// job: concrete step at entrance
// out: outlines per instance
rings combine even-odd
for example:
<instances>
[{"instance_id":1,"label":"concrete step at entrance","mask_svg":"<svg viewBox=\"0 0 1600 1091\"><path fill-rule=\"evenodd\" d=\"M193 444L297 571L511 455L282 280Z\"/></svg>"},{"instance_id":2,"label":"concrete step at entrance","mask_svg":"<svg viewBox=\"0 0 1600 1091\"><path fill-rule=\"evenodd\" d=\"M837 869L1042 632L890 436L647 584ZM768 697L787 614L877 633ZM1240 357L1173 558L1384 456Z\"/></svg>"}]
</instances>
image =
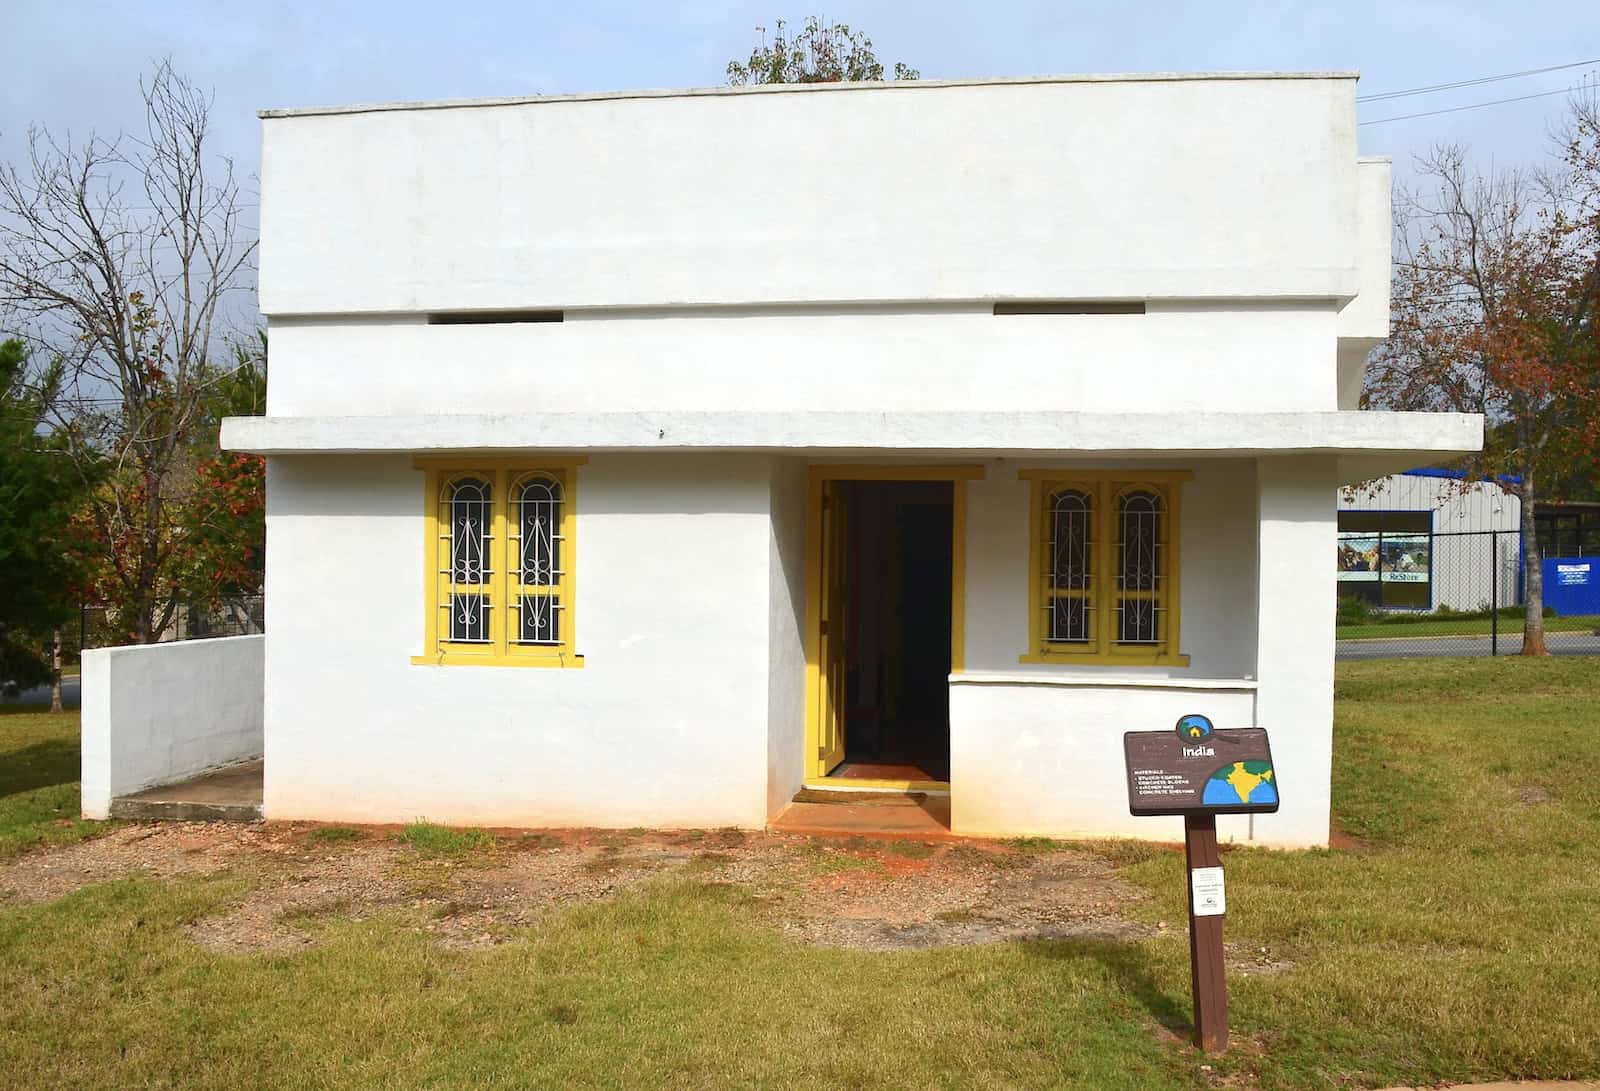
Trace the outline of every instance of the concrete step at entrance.
<instances>
[{"instance_id":1,"label":"concrete step at entrance","mask_svg":"<svg viewBox=\"0 0 1600 1091\"><path fill-rule=\"evenodd\" d=\"M153 820L254 822L262 819L263 781L263 761L255 760L208 771L193 778L113 799L110 808L111 818L144 821Z\"/></svg>"},{"instance_id":2,"label":"concrete step at entrance","mask_svg":"<svg viewBox=\"0 0 1600 1091\"><path fill-rule=\"evenodd\" d=\"M950 827L950 800L948 796L905 793L832 792L807 789L798 794L793 802L768 824L776 832L816 836L853 836L928 839L948 839L953 837Z\"/></svg>"}]
</instances>

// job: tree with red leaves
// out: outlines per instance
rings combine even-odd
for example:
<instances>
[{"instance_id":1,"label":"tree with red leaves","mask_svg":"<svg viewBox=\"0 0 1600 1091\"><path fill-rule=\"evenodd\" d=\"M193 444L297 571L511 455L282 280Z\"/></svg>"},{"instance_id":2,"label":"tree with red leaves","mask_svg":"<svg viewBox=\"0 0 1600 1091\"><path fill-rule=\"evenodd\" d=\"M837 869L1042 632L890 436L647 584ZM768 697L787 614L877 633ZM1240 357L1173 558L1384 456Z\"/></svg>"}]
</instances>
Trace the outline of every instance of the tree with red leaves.
<instances>
[{"instance_id":1,"label":"tree with red leaves","mask_svg":"<svg viewBox=\"0 0 1600 1091\"><path fill-rule=\"evenodd\" d=\"M1489 475L1519 497L1525 565L1524 655L1544 655L1542 564L1534 514L1551 480L1593 480L1600 475L1600 207L1600 107L1593 95L1574 99L1570 122L1547 169L1480 174L1470 169L1461 148L1441 148L1419 162L1428 192L1396 194L1398 255L1394 266L1391 335L1369 368L1363 404L1375 408L1481 413L1488 419L1486 450L1469 465L1473 472Z\"/></svg>"}]
</instances>

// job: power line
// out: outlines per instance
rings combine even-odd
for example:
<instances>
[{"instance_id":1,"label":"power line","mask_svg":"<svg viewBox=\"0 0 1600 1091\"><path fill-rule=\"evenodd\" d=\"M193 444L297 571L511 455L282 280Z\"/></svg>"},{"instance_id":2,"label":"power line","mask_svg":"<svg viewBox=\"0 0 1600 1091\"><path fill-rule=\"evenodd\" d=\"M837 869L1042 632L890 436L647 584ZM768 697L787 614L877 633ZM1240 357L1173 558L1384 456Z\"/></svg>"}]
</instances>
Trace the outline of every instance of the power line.
<instances>
[{"instance_id":1,"label":"power line","mask_svg":"<svg viewBox=\"0 0 1600 1091\"><path fill-rule=\"evenodd\" d=\"M1356 97L1358 102L1381 101L1473 86L1600 63L1600 58L1596 59L1453 82Z\"/></svg>"},{"instance_id":2,"label":"power line","mask_svg":"<svg viewBox=\"0 0 1600 1091\"><path fill-rule=\"evenodd\" d=\"M1489 101L1461 106L1421 112L1359 122L1361 126L1372 125L1463 111L1563 94L1572 94L1580 89L1576 87L1569 87L1544 92Z\"/></svg>"}]
</instances>

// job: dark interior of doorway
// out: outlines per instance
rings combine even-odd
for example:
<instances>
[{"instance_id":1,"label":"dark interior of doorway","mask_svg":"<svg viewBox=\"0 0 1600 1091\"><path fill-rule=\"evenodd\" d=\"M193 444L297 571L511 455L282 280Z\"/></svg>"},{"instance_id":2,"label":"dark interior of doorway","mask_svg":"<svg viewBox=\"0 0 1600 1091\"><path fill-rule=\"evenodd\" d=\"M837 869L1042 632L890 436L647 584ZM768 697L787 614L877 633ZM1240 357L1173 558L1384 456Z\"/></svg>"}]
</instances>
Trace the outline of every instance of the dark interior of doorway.
<instances>
[{"instance_id":1,"label":"dark interior of doorway","mask_svg":"<svg viewBox=\"0 0 1600 1091\"><path fill-rule=\"evenodd\" d=\"M947 782L950 768L948 678L951 667L953 485L948 482L900 481L849 481L843 491L847 507L845 760L832 774L837 777Z\"/></svg>"}]
</instances>

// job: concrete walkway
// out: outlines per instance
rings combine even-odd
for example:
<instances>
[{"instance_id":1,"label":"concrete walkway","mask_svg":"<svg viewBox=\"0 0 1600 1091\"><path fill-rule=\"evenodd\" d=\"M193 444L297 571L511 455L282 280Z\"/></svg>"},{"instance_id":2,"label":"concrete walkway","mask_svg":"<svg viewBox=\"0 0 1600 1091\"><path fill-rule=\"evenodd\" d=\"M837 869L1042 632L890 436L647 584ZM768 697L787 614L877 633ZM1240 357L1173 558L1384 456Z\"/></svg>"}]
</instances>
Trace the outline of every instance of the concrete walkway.
<instances>
[{"instance_id":1,"label":"concrete walkway","mask_svg":"<svg viewBox=\"0 0 1600 1091\"><path fill-rule=\"evenodd\" d=\"M1488 634L1465 635L1405 636L1341 639L1336 642L1336 658L1340 660L1419 657L1486 657L1491 654L1492 642ZM1600 635L1586 631L1546 632L1546 649L1554 656L1600 655ZM1522 630L1518 625L1513 631L1500 633L1497 654L1504 656L1520 654Z\"/></svg>"},{"instance_id":2,"label":"concrete walkway","mask_svg":"<svg viewBox=\"0 0 1600 1091\"><path fill-rule=\"evenodd\" d=\"M138 793L113 799L110 808L111 818L133 820L219 821L252 822L262 819L264 761L258 759L211 770L191 779L160 786Z\"/></svg>"}]
</instances>

